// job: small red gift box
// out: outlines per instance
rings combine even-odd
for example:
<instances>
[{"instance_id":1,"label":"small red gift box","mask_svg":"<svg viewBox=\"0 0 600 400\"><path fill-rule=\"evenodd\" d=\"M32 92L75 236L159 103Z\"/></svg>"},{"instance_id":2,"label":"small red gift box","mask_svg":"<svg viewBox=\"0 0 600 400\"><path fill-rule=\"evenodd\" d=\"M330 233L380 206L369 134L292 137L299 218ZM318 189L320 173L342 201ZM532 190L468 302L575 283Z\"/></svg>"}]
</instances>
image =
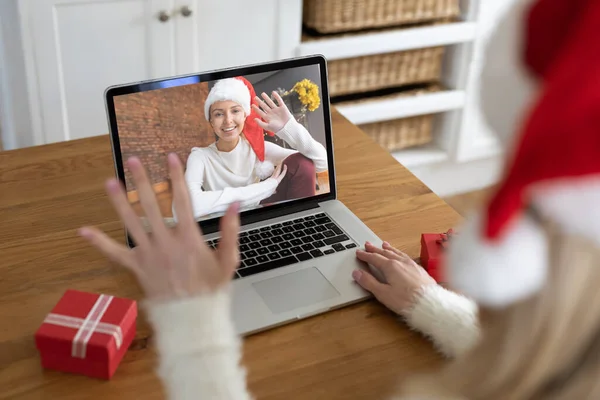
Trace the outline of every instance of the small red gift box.
<instances>
[{"instance_id":1,"label":"small red gift box","mask_svg":"<svg viewBox=\"0 0 600 400\"><path fill-rule=\"evenodd\" d=\"M134 337L136 329L137 305L135 301L102 294L96 294L72 290L67 290L57 304L47 316L35 335L35 342L41 356L41 363L44 368L79 374L102 379L110 379L113 375Z\"/></svg>"},{"instance_id":2,"label":"small red gift box","mask_svg":"<svg viewBox=\"0 0 600 400\"><path fill-rule=\"evenodd\" d=\"M426 233L421 235L421 252L420 254L421 264L432 278L433 278L439 283L443 283L445 278L443 268L444 258L448 242L455 233L451 228L448 232L440 234L438 233Z\"/></svg>"}]
</instances>

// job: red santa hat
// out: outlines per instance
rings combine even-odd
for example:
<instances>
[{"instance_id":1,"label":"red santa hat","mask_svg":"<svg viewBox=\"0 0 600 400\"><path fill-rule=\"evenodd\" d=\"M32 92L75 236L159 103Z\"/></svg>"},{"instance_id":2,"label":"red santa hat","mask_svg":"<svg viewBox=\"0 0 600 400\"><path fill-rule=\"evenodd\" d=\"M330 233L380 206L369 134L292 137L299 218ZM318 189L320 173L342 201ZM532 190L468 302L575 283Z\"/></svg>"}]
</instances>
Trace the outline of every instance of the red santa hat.
<instances>
[{"instance_id":1,"label":"red santa hat","mask_svg":"<svg viewBox=\"0 0 600 400\"><path fill-rule=\"evenodd\" d=\"M499 59L516 59L520 66L506 66L503 76L511 76L505 83L497 74L489 74L491 80L482 82L482 92L488 84L504 88L489 94L504 97L508 103L512 95L522 90L524 79L533 89L521 121L515 120L513 126L521 126L513 143L505 172L498 189L482 212L468 219L450 250L447 267L448 281L453 287L487 306L501 307L523 299L535 293L544 285L548 267L548 242L541 225L524 210L531 205L543 216L552 220L566 232L586 237L600 244L600 40L600 2L592 0L528 0L514 5L505 15L507 19L489 41L497 47L488 50ZM517 20L521 29L502 33L502 26L506 27ZM492 118L502 119L502 110L496 110ZM525 71L526 76L516 77L517 70ZM498 65L487 65L498 72ZM510 129L505 120L501 125ZM514 79L512 90L509 79Z\"/></svg>"},{"instance_id":2,"label":"red santa hat","mask_svg":"<svg viewBox=\"0 0 600 400\"><path fill-rule=\"evenodd\" d=\"M240 77L221 79L214 84L209 93L205 102L204 110L206 119L210 121L210 106L216 102L223 101L233 101L239 104L244 109L246 116L243 133L257 157L257 163L255 167L255 171L261 180L273 175L274 167L270 161L265 161L265 149L264 130L257 124L256 119L260 119L259 115L252 109L251 105L256 103L255 99L256 95L252 85L245 77ZM273 136L271 131L266 133Z\"/></svg>"}]
</instances>

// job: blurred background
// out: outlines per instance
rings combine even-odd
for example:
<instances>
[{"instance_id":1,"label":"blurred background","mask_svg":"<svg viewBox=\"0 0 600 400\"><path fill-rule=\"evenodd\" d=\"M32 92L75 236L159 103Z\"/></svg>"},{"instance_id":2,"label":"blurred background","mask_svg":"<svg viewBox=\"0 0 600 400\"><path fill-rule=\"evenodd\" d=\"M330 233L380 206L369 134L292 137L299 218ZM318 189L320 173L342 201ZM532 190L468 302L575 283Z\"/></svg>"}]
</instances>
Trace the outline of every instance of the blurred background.
<instances>
[{"instance_id":1,"label":"blurred background","mask_svg":"<svg viewBox=\"0 0 600 400\"><path fill-rule=\"evenodd\" d=\"M5 150L101 135L108 133L103 97L104 88L115 84L318 53L328 57L331 102L344 116L361 128L434 191L444 197L480 191L493 185L499 177L500 148L493 134L481 119L477 97L483 49L489 33L502 10L512 0L263 0L259 2L229 0L0 0L0 123L2 146Z\"/></svg>"}]
</instances>

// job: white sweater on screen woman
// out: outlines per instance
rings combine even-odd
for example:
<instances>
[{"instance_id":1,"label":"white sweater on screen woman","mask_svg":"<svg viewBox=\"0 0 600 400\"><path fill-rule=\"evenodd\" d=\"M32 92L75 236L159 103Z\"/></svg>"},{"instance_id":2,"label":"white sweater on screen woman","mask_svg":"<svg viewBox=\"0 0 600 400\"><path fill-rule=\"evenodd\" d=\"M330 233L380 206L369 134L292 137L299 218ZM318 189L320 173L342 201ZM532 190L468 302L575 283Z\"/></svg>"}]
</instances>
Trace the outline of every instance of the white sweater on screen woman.
<instances>
[{"instance_id":1,"label":"white sweater on screen woman","mask_svg":"<svg viewBox=\"0 0 600 400\"><path fill-rule=\"evenodd\" d=\"M192 149L187 161L185 176L190 193L195 217L208 216L212 213L223 213L232 202L239 201L241 209L256 207L260 201L272 195L277 187L277 182L273 177L260 181L257 171L257 157L246 138L242 135L235 148L229 152L219 151L214 143L206 147ZM327 162L327 152L324 146L313 138L305 128L292 117L284 127L275 134L290 145L294 149L287 149L270 142L265 141L265 162L269 162L276 166L282 163L289 155L299 152L313 161L317 172L326 171L328 167Z\"/></svg>"},{"instance_id":2,"label":"white sweater on screen woman","mask_svg":"<svg viewBox=\"0 0 600 400\"><path fill-rule=\"evenodd\" d=\"M224 399L231 400L246 400L254 398L247 388L246 371L241 362L241 339L236 333L230 310L231 297L228 288L219 292L190 298L158 303L146 302L145 307L156 334L156 343L159 359L158 374L164 386L168 400ZM422 333L431 339L438 350L450 357L460 355L475 344L479 336L476 305L470 300L436 285L432 285L425 288L405 320L409 327ZM418 400L404 397L403 400Z\"/></svg>"}]
</instances>

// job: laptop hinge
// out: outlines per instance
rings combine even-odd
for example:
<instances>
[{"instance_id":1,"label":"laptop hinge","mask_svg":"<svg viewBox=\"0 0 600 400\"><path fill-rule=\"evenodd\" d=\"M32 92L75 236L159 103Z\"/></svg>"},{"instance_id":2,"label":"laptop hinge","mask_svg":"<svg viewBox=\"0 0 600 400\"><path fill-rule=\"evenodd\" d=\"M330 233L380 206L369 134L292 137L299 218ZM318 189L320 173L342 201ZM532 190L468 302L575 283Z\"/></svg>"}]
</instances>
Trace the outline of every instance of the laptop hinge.
<instances>
[{"instance_id":1,"label":"laptop hinge","mask_svg":"<svg viewBox=\"0 0 600 400\"><path fill-rule=\"evenodd\" d=\"M243 216L241 218L241 224L242 226L291 214L312 209L316 209L319 208L319 202L309 202L290 206L258 214ZM211 234L217 232L219 229L219 225L220 217L219 219L206 222L199 222L200 226L204 234Z\"/></svg>"}]
</instances>

